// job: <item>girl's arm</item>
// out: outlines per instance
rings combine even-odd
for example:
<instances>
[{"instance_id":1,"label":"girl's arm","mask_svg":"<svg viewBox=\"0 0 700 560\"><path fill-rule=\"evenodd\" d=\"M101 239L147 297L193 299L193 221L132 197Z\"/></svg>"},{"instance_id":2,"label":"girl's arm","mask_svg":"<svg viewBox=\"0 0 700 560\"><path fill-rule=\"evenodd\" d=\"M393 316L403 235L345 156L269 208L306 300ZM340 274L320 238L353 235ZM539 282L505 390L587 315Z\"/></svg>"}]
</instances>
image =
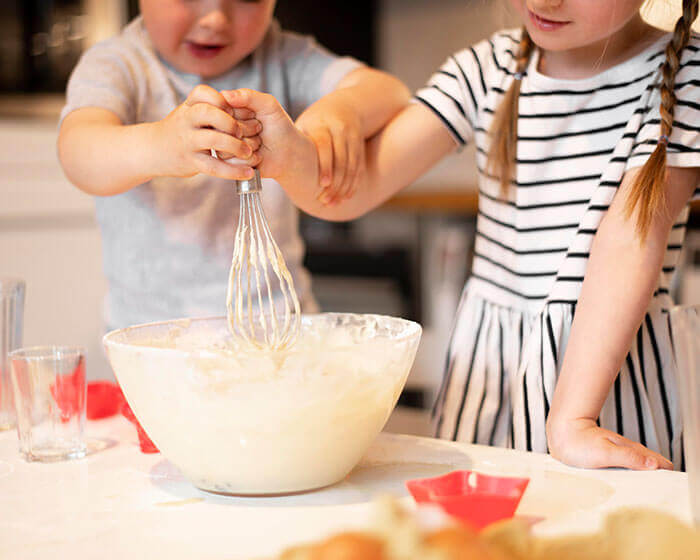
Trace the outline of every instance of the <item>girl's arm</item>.
<instances>
[{"instance_id":1,"label":"girl's arm","mask_svg":"<svg viewBox=\"0 0 700 560\"><path fill-rule=\"evenodd\" d=\"M591 252L568 343L547 421L547 435L550 452L556 458L571 465L590 468L607 467L622 467L638 469L673 468L669 461L639 444L596 425L596 421L646 311L660 273L671 227L692 194L700 176L700 168L668 168L666 199L667 212L656 215L645 242L640 242L635 230L635 215L628 220L624 213L624 205L635 171L627 173L616 196L601 223L592 245Z\"/></svg>"},{"instance_id":2,"label":"girl's arm","mask_svg":"<svg viewBox=\"0 0 700 560\"><path fill-rule=\"evenodd\" d=\"M353 220L376 207L423 174L445 156L456 149L456 143L436 115L422 105L412 104L405 108L365 144L362 169L354 181L356 192L354 196L334 205L326 205L317 198L319 187L318 154L314 142L297 128L272 95L245 89L221 92L232 107L250 109L262 124L260 153L262 161L258 167L263 176L273 178L280 182L293 203L306 213L323 219L337 221Z\"/></svg>"},{"instance_id":3,"label":"girl's arm","mask_svg":"<svg viewBox=\"0 0 700 560\"><path fill-rule=\"evenodd\" d=\"M58 140L58 154L66 176L80 189L90 194L105 196L119 194L156 176L191 176L199 172L230 179L242 179L250 176L252 171L247 165L233 165L211 157L209 149L214 148L229 157L250 158L250 166L259 162L253 153L260 144L256 136L261 125L253 119L237 120L227 113L228 106L220 94L208 86L197 86L185 101L161 121L124 126L114 112L96 107L85 107L69 113L61 124Z\"/></svg>"},{"instance_id":4,"label":"girl's arm","mask_svg":"<svg viewBox=\"0 0 700 560\"><path fill-rule=\"evenodd\" d=\"M331 187L319 195L324 203L331 204L352 196L355 179L364 164L364 141L376 133L410 101L410 91L402 82L389 74L373 69L364 67L352 71L339 82L335 90L307 108L296 121L297 127L311 138L317 147L319 162L320 184L322 188Z\"/></svg>"}]
</instances>

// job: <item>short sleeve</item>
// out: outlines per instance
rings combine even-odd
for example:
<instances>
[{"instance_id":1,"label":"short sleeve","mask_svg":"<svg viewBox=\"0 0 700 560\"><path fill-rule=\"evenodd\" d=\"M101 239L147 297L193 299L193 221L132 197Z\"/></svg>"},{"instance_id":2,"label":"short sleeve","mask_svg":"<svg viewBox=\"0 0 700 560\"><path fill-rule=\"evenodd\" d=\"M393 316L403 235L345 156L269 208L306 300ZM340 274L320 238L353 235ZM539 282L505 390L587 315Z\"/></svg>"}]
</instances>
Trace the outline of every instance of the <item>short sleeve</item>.
<instances>
[{"instance_id":1,"label":"short sleeve","mask_svg":"<svg viewBox=\"0 0 700 560\"><path fill-rule=\"evenodd\" d=\"M340 57L332 53L320 45L312 37L284 31L280 49L283 54L284 60L285 73L289 87L290 105L289 110L291 118L295 119L309 106L325 95L333 91L341 80L351 71L364 66L360 61L350 57Z\"/></svg>"},{"instance_id":2,"label":"short sleeve","mask_svg":"<svg viewBox=\"0 0 700 560\"><path fill-rule=\"evenodd\" d=\"M477 124L477 114L487 94L486 78L489 61L493 56L493 42L483 41L475 45L450 56L432 76L424 87L418 90L414 97L414 101L423 104L436 114L446 127L458 145L463 147L472 140Z\"/></svg>"},{"instance_id":3,"label":"short sleeve","mask_svg":"<svg viewBox=\"0 0 700 560\"><path fill-rule=\"evenodd\" d=\"M134 124L136 117L135 100L135 84L127 57L115 39L109 39L93 46L84 53L69 78L66 93L66 104L61 113L60 120L76 109L87 107L97 107L109 110L116 114L123 124Z\"/></svg>"},{"instance_id":4,"label":"short sleeve","mask_svg":"<svg viewBox=\"0 0 700 560\"><path fill-rule=\"evenodd\" d=\"M668 140L667 153L667 167L700 167L700 83L698 79L700 72L700 37L694 36L682 54L680 67L676 76L674 90L677 100L674 107L674 123ZM650 99L649 106L625 169L630 169L643 166L654 149L660 136L660 93L657 87ZM693 199L700 199L700 189L696 188Z\"/></svg>"}]
</instances>

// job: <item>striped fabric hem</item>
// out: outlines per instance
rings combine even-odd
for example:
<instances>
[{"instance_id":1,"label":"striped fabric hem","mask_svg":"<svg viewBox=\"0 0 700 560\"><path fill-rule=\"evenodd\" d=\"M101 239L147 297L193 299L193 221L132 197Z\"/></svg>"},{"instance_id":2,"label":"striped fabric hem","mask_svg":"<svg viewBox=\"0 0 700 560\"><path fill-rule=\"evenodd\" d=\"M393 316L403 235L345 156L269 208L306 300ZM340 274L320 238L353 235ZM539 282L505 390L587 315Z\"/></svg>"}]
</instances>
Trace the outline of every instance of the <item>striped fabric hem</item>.
<instances>
[{"instance_id":1,"label":"striped fabric hem","mask_svg":"<svg viewBox=\"0 0 700 560\"><path fill-rule=\"evenodd\" d=\"M442 386L436 400L433 417L436 437L541 452L548 452L545 425L575 308L575 304L549 304L539 313L517 310L483 299L479 289L471 280L462 297L458 319L455 324ZM651 306L635 337L598 419L601 426L640 443L670 459L680 469L681 449L681 424L673 366L667 313L658 306Z\"/></svg>"}]
</instances>

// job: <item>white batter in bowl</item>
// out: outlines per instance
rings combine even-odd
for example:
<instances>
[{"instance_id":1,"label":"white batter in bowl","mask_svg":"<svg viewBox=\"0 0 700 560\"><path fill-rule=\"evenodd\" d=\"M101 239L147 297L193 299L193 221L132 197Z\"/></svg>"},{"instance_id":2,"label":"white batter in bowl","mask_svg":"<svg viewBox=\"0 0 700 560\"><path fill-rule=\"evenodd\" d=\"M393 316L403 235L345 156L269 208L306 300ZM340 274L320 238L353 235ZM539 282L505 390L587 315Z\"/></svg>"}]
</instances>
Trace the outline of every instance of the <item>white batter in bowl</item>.
<instances>
[{"instance_id":1,"label":"white batter in bowl","mask_svg":"<svg viewBox=\"0 0 700 560\"><path fill-rule=\"evenodd\" d=\"M343 479L355 466L388 419L408 376L420 340L421 328L417 323L387 316L329 313L303 316L299 342L291 349L275 352L239 350L231 338L225 318L180 320L136 326L106 334L104 341L112 368L136 417L164 456L177 466L196 486L207 491L244 495L293 493L323 487Z\"/></svg>"}]
</instances>

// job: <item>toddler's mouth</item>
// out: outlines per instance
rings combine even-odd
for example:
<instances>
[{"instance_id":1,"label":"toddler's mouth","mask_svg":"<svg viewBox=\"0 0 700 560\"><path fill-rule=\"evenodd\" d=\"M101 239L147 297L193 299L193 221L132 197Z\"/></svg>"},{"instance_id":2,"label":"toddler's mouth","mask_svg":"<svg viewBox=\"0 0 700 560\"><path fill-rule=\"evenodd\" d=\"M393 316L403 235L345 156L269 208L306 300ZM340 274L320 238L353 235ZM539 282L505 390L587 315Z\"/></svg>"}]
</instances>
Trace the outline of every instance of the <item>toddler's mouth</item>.
<instances>
[{"instance_id":1,"label":"toddler's mouth","mask_svg":"<svg viewBox=\"0 0 700 560\"><path fill-rule=\"evenodd\" d=\"M529 16L531 20L538 29L544 31L554 31L562 28L570 23L569 21L560 21L550 20L542 17L528 10Z\"/></svg>"},{"instance_id":2,"label":"toddler's mouth","mask_svg":"<svg viewBox=\"0 0 700 560\"><path fill-rule=\"evenodd\" d=\"M215 57L224 49L225 45L215 44L207 44L188 41L187 43L187 47L191 54L197 58L201 58L203 59Z\"/></svg>"}]
</instances>

